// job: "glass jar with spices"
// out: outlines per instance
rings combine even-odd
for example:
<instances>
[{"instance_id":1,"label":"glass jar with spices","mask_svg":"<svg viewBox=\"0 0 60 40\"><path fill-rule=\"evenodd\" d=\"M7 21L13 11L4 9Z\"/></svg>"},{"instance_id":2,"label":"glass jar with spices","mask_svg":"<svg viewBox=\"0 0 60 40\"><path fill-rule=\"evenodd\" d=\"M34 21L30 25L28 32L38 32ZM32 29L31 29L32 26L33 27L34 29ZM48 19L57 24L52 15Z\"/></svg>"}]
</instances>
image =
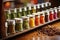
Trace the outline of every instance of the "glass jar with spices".
<instances>
[{"instance_id":1,"label":"glass jar with spices","mask_svg":"<svg viewBox=\"0 0 60 40\"><path fill-rule=\"evenodd\" d=\"M22 14L21 16L22 12L22 8L17 8L17 18L21 18Z\"/></svg>"},{"instance_id":2,"label":"glass jar with spices","mask_svg":"<svg viewBox=\"0 0 60 40\"><path fill-rule=\"evenodd\" d=\"M10 14L11 14L9 10L4 10L4 11L6 18L6 19L10 19Z\"/></svg>"},{"instance_id":3,"label":"glass jar with spices","mask_svg":"<svg viewBox=\"0 0 60 40\"><path fill-rule=\"evenodd\" d=\"M45 22L48 22L49 20L49 11L47 10L44 12L45 16Z\"/></svg>"},{"instance_id":4,"label":"glass jar with spices","mask_svg":"<svg viewBox=\"0 0 60 40\"><path fill-rule=\"evenodd\" d=\"M17 17L16 13L17 15L17 11L16 8L14 9L10 9L11 13L11 19L13 19Z\"/></svg>"},{"instance_id":5,"label":"glass jar with spices","mask_svg":"<svg viewBox=\"0 0 60 40\"><path fill-rule=\"evenodd\" d=\"M22 16L26 16L27 14L27 7L23 7L22 10Z\"/></svg>"},{"instance_id":6,"label":"glass jar with spices","mask_svg":"<svg viewBox=\"0 0 60 40\"><path fill-rule=\"evenodd\" d=\"M36 27L35 26L35 19L34 15L27 15L29 18L29 26L32 28Z\"/></svg>"},{"instance_id":7,"label":"glass jar with spices","mask_svg":"<svg viewBox=\"0 0 60 40\"><path fill-rule=\"evenodd\" d=\"M58 18L60 18L60 8L58 8L57 15Z\"/></svg>"},{"instance_id":8,"label":"glass jar with spices","mask_svg":"<svg viewBox=\"0 0 60 40\"><path fill-rule=\"evenodd\" d=\"M18 31L23 31L23 20L20 18L15 18L15 29Z\"/></svg>"},{"instance_id":9,"label":"glass jar with spices","mask_svg":"<svg viewBox=\"0 0 60 40\"><path fill-rule=\"evenodd\" d=\"M36 11L39 12L40 10L40 5L42 4L37 4L37 8Z\"/></svg>"},{"instance_id":10,"label":"glass jar with spices","mask_svg":"<svg viewBox=\"0 0 60 40\"><path fill-rule=\"evenodd\" d=\"M45 23L45 16L43 11L41 12L40 13L40 23L43 24Z\"/></svg>"},{"instance_id":11,"label":"glass jar with spices","mask_svg":"<svg viewBox=\"0 0 60 40\"><path fill-rule=\"evenodd\" d=\"M54 13L52 9L53 8L50 8L49 13L49 19L51 22L54 18Z\"/></svg>"},{"instance_id":12,"label":"glass jar with spices","mask_svg":"<svg viewBox=\"0 0 60 40\"><path fill-rule=\"evenodd\" d=\"M23 29L26 30L24 29L29 29L30 28L29 25L29 17L25 16L22 16L23 22Z\"/></svg>"},{"instance_id":13,"label":"glass jar with spices","mask_svg":"<svg viewBox=\"0 0 60 40\"><path fill-rule=\"evenodd\" d=\"M15 20L7 20L8 24L8 33L12 34L16 33L15 28Z\"/></svg>"},{"instance_id":14,"label":"glass jar with spices","mask_svg":"<svg viewBox=\"0 0 60 40\"><path fill-rule=\"evenodd\" d=\"M40 24L40 20L38 12L37 14L35 13L32 14L35 15L35 26L39 26Z\"/></svg>"},{"instance_id":15,"label":"glass jar with spices","mask_svg":"<svg viewBox=\"0 0 60 40\"><path fill-rule=\"evenodd\" d=\"M32 13L36 13L36 5L33 5L32 8Z\"/></svg>"},{"instance_id":16,"label":"glass jar with spices","mask_svg":"<svg viewBox=\"0 0 60 40\"><path fill-rule=\"evenodd\" d=\"M8 36L8 25L6 21L5 23L5 34L4 32L5 36Z\"/></svg>"},{"instance_id":17,"label":"glass jar with spices","mask_svg":"<svg viewBox=\"0 0 60 40\"><path fill-rule=\"evenodd\" d=\"M57 19L57 7L54 7L54 19Z\"/></svg>"},{"instance_id":18,"label":"glass jar with spices","mask_svg":"<svg viewBox=\"0 0 60 40\"><path fill-rule=\"evenodd\" d=\"M32 8L33 7L29 6L27 8L27 15L33 14L32 13Z\"/></svg>"}]
</instances>

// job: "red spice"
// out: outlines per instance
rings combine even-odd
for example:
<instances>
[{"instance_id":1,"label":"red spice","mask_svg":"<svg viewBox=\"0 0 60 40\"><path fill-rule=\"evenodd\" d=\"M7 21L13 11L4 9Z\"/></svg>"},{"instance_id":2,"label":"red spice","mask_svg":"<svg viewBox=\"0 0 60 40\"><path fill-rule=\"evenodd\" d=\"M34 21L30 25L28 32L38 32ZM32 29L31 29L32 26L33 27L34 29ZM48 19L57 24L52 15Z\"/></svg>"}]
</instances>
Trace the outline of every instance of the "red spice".
<instances>
[{"instance_id":1,"label":"red spice","mask_svg":"<svg viewBox=\"0 0 60 40\"><path fill-rule=\"evenodd\" d=\"M44 24L45 20L43 15L40 15L40 23L43 24Z\"/></svg>"},{"instance_id":2,"label":"red spice","mask_svg":"<svg viewBox=\"0 0 60 40\"><path fill-rule=\"evenodd\" d=\"M54 20L53 19L53 13L51 11L49 17L50 21Z\"/></svg>"},{"instance_id":3,"label":"red spice","mask_svg":"<svg viewBox=\"0 0 60 40\"><path fill-rule=\"evenodd\" d=\"M39 24L39 18L37 14L35 17L35 26L38 26Z\"/></svg>"}]
</instances>

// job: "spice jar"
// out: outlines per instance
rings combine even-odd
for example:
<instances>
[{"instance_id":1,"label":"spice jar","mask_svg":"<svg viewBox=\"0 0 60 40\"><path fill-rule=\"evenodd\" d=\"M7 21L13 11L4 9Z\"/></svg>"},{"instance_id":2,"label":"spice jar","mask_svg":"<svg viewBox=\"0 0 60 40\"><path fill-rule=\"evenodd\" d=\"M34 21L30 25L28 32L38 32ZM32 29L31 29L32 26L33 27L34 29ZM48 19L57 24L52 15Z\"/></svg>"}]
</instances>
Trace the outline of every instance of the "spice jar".
<instances>
[{"instance_id":1,"label":"spice jar","mask_svg":"<svg viewBox=\"0 0 60 40\"><path fill-rule=\"evenodd\" d=\"M52 7L49 11L49 19L51 22L54 18L54 14L52 13L54 13L52 9Z\"/></svg>"},{"instance_id":2,"label":"spice jar","mask_svg":"<svg viewBox=\"0 0 60 40\"><path fill-rule=\"evenodd\" d=\"M46 10L44 8L44 4L43 2L40 6L40 11Z\"/></svg>"},{"instance_id":3,"label":"spice jar","mask_svg":"<svg viewBox=\"0 0 60 40\"><path fill-rule=\"evenodd\" d=\"M57 17L60 18L60 8L58 8Z\"/></svg>"},{"instance_id":4,"label":"spice jar","mask_svg":"<svg viewBox=\"0 0 60 40\"><path fill-rule=\"evenodd\" d=\"M22 14L22 8L17 8L17 18L21 18Z\"/></svg>"},{"instance_id":5,"label":"spice jar","mask_svg":"<svg viewBox=\"0 0 60 40\"><path fill-rule=\"evenodd\" d=\"M22 15L23 23L23 28L25 29L29 29L30 28L29 25L29 17L23 16Z\"/></svg>"},{"instance_id":6,"label":"spice jar","mask_svg":"<svg viewBox=\"0 0 60 40\"><path fill-rule=\"evenodd\" d=\"M4 10L4 11L6 18L6 19L10 19L10 14L11 14L9 10Z\"/></svg>"},{"instance_id":7,"label":"spice jar","mask_svg":"<svg viewBox=\"0 0 60 40\"><path fill-rule=\"evenodd\" d=\"M45 5L45 10L48 9L48 2L46 2Z\"/></svg>"},{"instance_id":8,"label":"spice jar","mask_svg":"<svg viewBox=\"0 0 60 40\"><path fill-rule=\"evenodd\" d=\"M35 19L34 15L27 15L29 18L29 26L32 28L36 27L35 26Z\"/></svg>"},{"instance_id":9,"label":"spice jar","mask_svg":"<svg viewBox=\"0 0 60 40\"><path fill-rule=\"evenodd\" d=\"M54 7L54 19L57 19L57 7Z\"/></svg>"},{"instance_id":10,"label":"spice jar","mask_svg":"<svg viewBox=\"0 0 60 40\"><path fill-rule=\"evenodd\" d=\"M40 5L42 4L37 4L37 10L35 11L39 12L40 10Z\"/></svg>"},{"instance_id":11,"label":"spice jar","mask_svg":"<svg viewBox=\"0 0 60 40\"><path fill-rule=\"evenodd\" d=\"M38 14L34 13L32 14L35 15L35 26L39 26L40 22L39 14L37 13Z\"/></svg>"},{"instance_id":12,"label":"spice jar","mask_svg":"<svg viewBox=\"0 0 60 40\"><path fill-rule=\"evenodd\" d=\"M33 5L32 9L32 13L36 13L36 5Z\"/></svg>"},{"instance_id":13,"label":"spice jar","mask_svg":"<svg viewBox=\"0 0 60 40\"><path fill-rule=\"evenodd\" d=\"M5 24L5 33L4 33L7 37L8 35L8 25L6 21Z\"/></svg>"},{"instance_id":14,"label":"spice jar","mask_svg":"<svg viewBox=\"0 0 60 40\"><path fill-rule=\"evenodd\" d=\"M40 15L40 23L43 24L45 23L45 16L43 11L39 13Z\"/></svg>"},{"instance_id":15,"label":"spice jar","mask_svg":"<svg viewBox=\"0 0 60 40\"><path fill-rule=\"evenodd\" d=\"M8 33L12 34L16 33L15 30L15 20L7 20L8 24Z\"/></svg>"},{"instance_id":16,"label":"spice jar","mask_svg":"<svg viewBox=\"0 0 60 40\"><path fill-rule=\"evenodd\" d=\"M11 19L13 19L17 17L16 13L17 15L17 11L16 8L14 9L10 9L11 13Z\"/></svg>"},{"instance_id":17,"label":"spice jar","mask_svg":"<svg viewBox=\"0 0 60 40\"><path fill-rule=\"evenodd\" d=\"M23 31L23 22L21 18L15 18L15 29L18 31Z\"/></svg>"},{"instance_id":18,"label":"spice jar","mask_svg":"<svg viewBox=\"0 0 60 40\"><path fill-rule=\"evenodd\" d=\"M27 15L33 14L32 13L32 8L33 7L29 6L27 8Z\"/></svg>"},{"instance_id":19,"label":"spice jar","mask_svg":"<svg viewBox=\"0 0 60 40\"><path fill-rule=\"evenodd\" d=\"M22 10L22 16L26 16L27 14L27 7L23 7Z\"/></svg>"},{"instance_id":20,"label":"spice jar","mask_svg":"<svg viewBox=\"0 0 60 40\"><path fill-rule=\"evenodd\" d=\"M45 16L45 22L48 22L49 20L49 11L47 10L44 12Z\"/></svg>"}]
</instances>

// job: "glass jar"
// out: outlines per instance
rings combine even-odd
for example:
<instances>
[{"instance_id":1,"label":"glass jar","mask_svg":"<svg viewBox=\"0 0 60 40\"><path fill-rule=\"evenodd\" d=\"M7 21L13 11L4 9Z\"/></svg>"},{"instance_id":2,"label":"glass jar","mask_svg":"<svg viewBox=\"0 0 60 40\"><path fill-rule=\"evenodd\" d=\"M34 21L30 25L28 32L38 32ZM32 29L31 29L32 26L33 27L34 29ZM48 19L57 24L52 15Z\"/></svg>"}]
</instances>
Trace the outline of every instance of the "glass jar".
<instances>
[{"instance_id":1,"label":"glass jar","mask_svg":"<svg viewBox=\"0 0 60 40\"><path fill-rule=\"evenodd\" d=\"M15 29L18 31L23 31L23 22L21 18L15 18Z\"/></svg>"},{"instance_id":2,"label":"glass jar","mask_svg":"<svg viewBox=\"0 0 60 40\"><path fill-rule=\"evenodd\" d=\"M6 18L6 19L10 19L10 14L11 14L9 10L4 10L4 11Z\"/></svg>"},{"instance_id":3,"label":"glass jar","mask_svg":"<svg viewBox=\"0 0 60 40\"><path fill-rule=\"evenodd\" d=\"M17 8L17 18L21 18L22 14L21 16L22 12L22 8Z\"/></svg>"},{"instance_id":4,"label":"glass jar","mask_svg":"<svg viewBox=\"0 0 60 40\"><path fill-rule=\"evenodd\" d=\"M29 19L29 26L32 28L36 27L35 26L35 19L34 15L28 15Z\"/></svg>"},{"instance_id":5,"label":"glass jar","mask_svg":"<svg viewBox=\"0 0 60 40\"><path fill-rule=\"evenodd\" d=\"M51 22L54 18L54 13L52 9L49 11L49 19Z\"/></svg>"},{"instance_id":6,"label":"glass jar","mask_svg":"<svg viewBox=\"0 0 60 40\"><path fill-rule=\"evenodd\" d=\"M23 7L22 10L22 16L26 16L27 14L27 7Z\"/></svg>"},{"instance_id":7,"label":"glass jar","mask_svg":"<svg viewBox=\"0 0 60 40\"><path fill-rule=\"evenodd\" d=\"M44 4L43 2L40 6L40 11L46 10L44 8Z\"/></svg>"},{"instance_id":8,"label":"glass jar","mask_svg":"<svg viewBox=\"0 0 60 40\"><path fill-rule=\"evenodd\" d=\"M57 7L54 7L54 19L57 19Z\"/></svg>"},{"instance_id":9,"label":"glass jar","mask_svg":"<svg viewBox=\"0 0 60 40\"><path fill-rule=\"evenodd\" d=\"M45 22L48 22L49 20L49 11L47 10L44 12L45 16Z\"/></svg>"},{"instance_id":10,"label":"glass jar","mask_svg":"<svg viewBox=\"0 0 60 40\"><path fill-rule=\"evenodd\" d=\"M7 37L8 35L8 25L6 21L5 24L5 33L4 33Z\"/></svg>"},{"instance_id":11,"label":"glass jar","mask_svg":"<svg viewBox=\"0 0 60 40\"><path fill-rule=\"evenodd\" d=\"M15 20L7 20L8 24L8 33L12 34L16 33L15 28Z\"/></svg>"},{"instance_id":12,"label":"glass jar","mask_svg":"<svg viewBox=\"0 0 60 40\"><path fill-rule=\"evenodd\" d=\"M27 8L27 15L33 14L32 13L32 8L33 7L29 6Z\"/></svg>"},{"instance_id":13,"label":"glass jar","mask_svg":"<svg viewBox=\"0 0 60 40\"><path fill-rule=\"evenodd\" d=\"M33 5L32 9L32 13L36 13L36 5Z\"/></svg>"},{"instance_id":14,"label":"glass jar","mask_svg":"<svg viewBox=\"0 0 60 40\"><path fill-rule=\"evenodd\" d=\"M45 23L45 16L43 11L41 12L40 13L40 23L43 24Z\"/></svg>"},{"instance_id":15,"label":"glass jar","mask_svg":"<svg viewBox=\"0 0 60 40\"><path fill-rule=\"evenodd\" d=\"M23 23L23 28L25 29L29 29L30 28L29 25L29 17L23 16L22 15Z\"/></svg>"},{"instance_id":16,"label":"glass jar","mask_svg":"<svg viewBox=\"0 0 60 40\"><path fill-rule=\"evenodd\" d=\"M35 15L35 26L39 26L40 22L39 20L40 20L38 12L37 14L35 13L32 14Z\"/></svg>"},{"instance_id":17,"label":"glass jar","mask_svg":"<svg viewBox=\"0 0 60 40\"><path fill-rule=\"evenodd\" d=\"M60 8L58 8L57 17L60 18Z\"/></svg>"},{"instance_id":18,"label":"glass jar","mask_svg":"<svg viewBox=\"0 0 60 40\"><path fill-rule=\"evenodd\" d=\"M11 19L13 19L17 17L17 12L16 8L14 9L10 9L11 13Z\"/></svg>"},{"instance_id":19,"label":"glass jar","mask_svg":"<svg viewBox=\"0 0 60 40\"><path fill-rule=\"evenodd\" d=\"M40 5L42 4L37 4L37 10L35 11L39 12L40 10Z\"/></svg>"}]
</instances>

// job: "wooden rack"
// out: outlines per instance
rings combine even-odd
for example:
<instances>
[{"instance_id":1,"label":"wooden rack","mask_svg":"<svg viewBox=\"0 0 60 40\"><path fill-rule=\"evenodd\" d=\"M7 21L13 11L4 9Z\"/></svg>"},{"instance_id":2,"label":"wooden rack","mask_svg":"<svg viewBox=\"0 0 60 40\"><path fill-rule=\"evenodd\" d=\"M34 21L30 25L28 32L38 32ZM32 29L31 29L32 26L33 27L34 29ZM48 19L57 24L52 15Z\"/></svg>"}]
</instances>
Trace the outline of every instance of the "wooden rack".
<instances>
[{"instance_id":1,"label":"wooden rack","mask_svg":"<svg viewBox=\"0 0 60 40\"><path fill-rule=\"evenodd\" d=\"M31 31L37 28L39 28L50 23L60 20L60 18L58 18L52 21L47 22L43 24L40 24L40 25L33 28L31 28L27 30L21 31L23 32L18 32L14 34L8 36L3 39L7 39L15 36L20 35L27 32Z\"/></svg>"}]
</instances>

